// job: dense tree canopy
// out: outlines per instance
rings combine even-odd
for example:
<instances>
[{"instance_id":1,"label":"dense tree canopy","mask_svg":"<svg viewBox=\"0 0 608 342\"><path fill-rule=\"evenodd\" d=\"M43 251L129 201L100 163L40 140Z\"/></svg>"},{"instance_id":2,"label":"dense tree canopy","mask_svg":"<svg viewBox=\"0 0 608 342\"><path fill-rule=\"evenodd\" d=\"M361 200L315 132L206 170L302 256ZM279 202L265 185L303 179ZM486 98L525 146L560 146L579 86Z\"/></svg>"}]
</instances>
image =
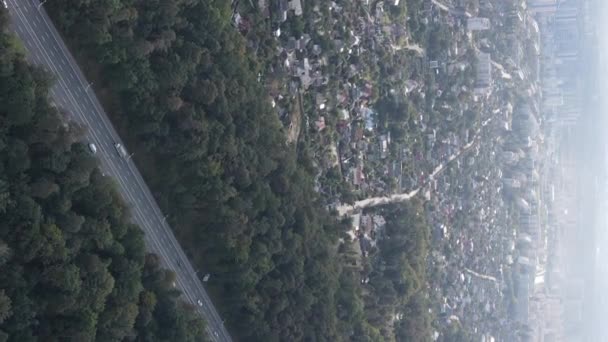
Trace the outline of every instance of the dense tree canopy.
<instances>
[{"instance_id":1,"label":"dense tree canopy","mask_svg":"<svg viewBox=\"0 0 608 342\"><path fill-rule=\"evenodd\" d=\"M0 133L0 341L202 341L204 324L191 308L178 301L179 292L173 289L170 272L161 269L154 255L146 255L142 230L128 221L128 213L111 180L101 174L93 157L85 146L76 140L70 125L60 122L60 113L47 100L51 80L47 74L27 63L14 38L6 33L6 13L0 8Z\"/></svg>"},{"instance_id":2,"label":"dense tree canopy","mask_svg":"<svg viewBox=\"0 0 608 342\"><path fill-rule=\"evenodd\" d=\"M410 304L412 312L418 313L419 303L407 299L421 293L423 283L420 260L408 260L408 267L395 273L395 280L386 280L381 271L374 280L374 296L365 297L358 271L347 270L341 262L338 239L348 227L344 222L337 222L320 204L313 187L313 163L303 148L286 144L282 125L267 103L264 89L257 81L258 72L263 69L247 50L247 44L230 24L230 1L220 0L115 0L109 1L55 0L48 3L53 18L82 59L100 71L101 79L96 82L108 97L114 122L129 134L138 164L164 210L170 213L173 227L180 241L200 269L213 274L209 285L232 332L243 341L382 341L388 334L382 321L388 311L374 316L389 300L401 298L397 303ZM389 255L389 261L397 264L404 256ZM390 291L381 298L374 298L384 290Z\"/></svg>"},{"instance_id":3,"label":"dense tree canopy","mask_svg":"<svg viewBox=\"0 0 608 342\"><path fill-rule=\"evenodd\" d=\"M344 229L321 207L313 190L312 163L304 152L298 154L292 146L287 146L280 122L267 103L263 88L257 82L258 64L248 56L243 38L230 26L230 1L217 0L145 1L122 0L116 1L58 0L49 3L54 20L89 61L96 63L106 76L103 83L118 104L114 109L116 122L125 124L139 149L147 149L150 158L139 160L141 168L165 210L171 213L173 225L180 240L198 265L213 274L211 286L222 298L220 308L235 332L244 340L279 341L347 339L360 321L339 322L336 315L337 295L341 290L340 266L335 257L337 238Z\"/></svg>"},{"instance_id":4,"label":"dense tree canopy","mask_svg":"<svg viewBox=\"0 0 608 342\"><path fill-rule=\"evenodd\" d=\"M370 320L380 327L384 327L385 335L394 336L397 341L426 341L430 339L431 323L432 318L428 310L430 306L426 284L426 268L429 243L429 232L421 202L416 200L410 203L386 206L382 209L386 219L386 226L383 232L384 237L379 244L378 261L377 266L370 276L371 298L375 299L374 305L368 307L377 307L376 321ZM394 326L390 329L391 321Z\"/></svg>"}]
</instances>

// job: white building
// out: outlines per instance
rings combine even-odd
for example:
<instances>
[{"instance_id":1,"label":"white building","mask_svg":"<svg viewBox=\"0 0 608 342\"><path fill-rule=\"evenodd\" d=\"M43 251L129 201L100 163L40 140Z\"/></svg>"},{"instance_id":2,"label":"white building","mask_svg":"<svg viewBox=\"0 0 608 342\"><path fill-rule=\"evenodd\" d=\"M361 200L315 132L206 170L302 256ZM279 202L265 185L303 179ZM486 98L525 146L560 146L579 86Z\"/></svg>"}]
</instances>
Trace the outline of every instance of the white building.
<instances>
[{"instance_id":1,"label":"white building","mask_svg":"<svg viewBox=\"0 0 608 342\"><path fill-rule=\"evenodd\" d=\"M484 30L486 30L490 28L490 20L487 18L474 17L472 18L467 19L467 29L471 31Z\"/></svg>"},{"instance_id":2,"label":"white building","mask_svg":"<svg viewBox=\"0 0 608 342\"><path fill-rule=\"evenodd\" d=\"M302 3L301 5L301 0L293 0L289 2L289 9L293 10L295 15L297 16L301 16L303 14Z\"/></svg>"},{"instance_id":3,"label":"white building","mask_svg":"<svg viewBox=\"0 0 608 342\"><path fill-rule=\"evenodd\" d=\"M515 188L519 188L521 187L521 183L519 180L511 178L505 178L501 181L503 181L503 183L506 187Z\"/></svg>"}]
</instances>

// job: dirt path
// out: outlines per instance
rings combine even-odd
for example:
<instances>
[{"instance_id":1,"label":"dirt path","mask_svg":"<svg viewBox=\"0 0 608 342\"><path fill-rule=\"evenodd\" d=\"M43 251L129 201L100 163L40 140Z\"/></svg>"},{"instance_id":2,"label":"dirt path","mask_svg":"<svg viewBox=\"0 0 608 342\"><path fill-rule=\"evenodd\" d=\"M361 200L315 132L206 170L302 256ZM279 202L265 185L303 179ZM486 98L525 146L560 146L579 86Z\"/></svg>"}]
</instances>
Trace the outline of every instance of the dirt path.
<instances>
[{"instance_id":1,"label":"dirt path","mask_svg":"<svg viewBox=\"0 0 608 342\"><path fill-rule=\"evenodd\" d=\"M297 97L297 103L294 107L290 115L290 124L287 133L287 143L293 143L297 141L300 134L303 116L302 109L302 104L301 93Z\"/></svg>"},{"instance_id":2,"label":"dirt path","mask_svg":"<svg viewBox=\"0 0 608 342\"><path fill-rule=\"evenodd\" d=\"M463 146L458 152L451 156L443 163L436 167L425 182L420 187L404 193L378 197L373 197L358 201L352 205L344 204L336 208L340 216L345 216L361 209L369 208L387 204L405 202L410 200L420 192L441 174L454 162L474 147L480 140L480 136L481 129L479 129L471 142ZM481 123L481 128L484 128L493 120L490 118Z\"/></svg>"}]
</instances>

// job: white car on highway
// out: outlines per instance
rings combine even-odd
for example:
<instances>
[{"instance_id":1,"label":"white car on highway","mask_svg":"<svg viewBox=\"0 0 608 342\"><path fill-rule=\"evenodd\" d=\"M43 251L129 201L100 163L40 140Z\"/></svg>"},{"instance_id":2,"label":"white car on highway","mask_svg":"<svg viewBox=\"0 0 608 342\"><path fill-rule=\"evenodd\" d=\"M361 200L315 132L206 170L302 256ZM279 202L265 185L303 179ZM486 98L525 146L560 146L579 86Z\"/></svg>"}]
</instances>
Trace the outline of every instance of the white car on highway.
<instances>
[{"instance_id":1,"label":"white car on highway","mask_svg":"<svg viewBox=\"0 0 608 342\"><path fill-rule=\"evenodd\" d=\"M8 7L6 0L2 0L3 5L6 10Z\"/></svg>"},{"instance_id":2,"label":"white car on highway","mask_svg":"<svg viewBox=\"0 0 608 342\"><path fill-rule=\"evenodd\" d=\"M119 143L115 143L114 147L115 145L116 150L120 157L125 158L129 157L126 151L126 150L123 145Z\"/></svg>"},{"instance_id":3,"label":"white car on highway","mask_svg":"<svg viewBox=\"0 0 608 342\"><path fill-rule=\"evenodd\" d=\"M97 152L97 148L95 144L93 143L89 143L88 147L90 151L92 154L96 154Z\"/></svg>"},{"instance_id":4,"label":"white car on highway","mask_svg":"<svg viewBox=\"0 0 608 342\"><path fill-rule=\"evenodd\" d=\"M198 298L197 303L201 308L203 305L203 304L201 300L199 299Z\"/></svg>"}]
</instances>

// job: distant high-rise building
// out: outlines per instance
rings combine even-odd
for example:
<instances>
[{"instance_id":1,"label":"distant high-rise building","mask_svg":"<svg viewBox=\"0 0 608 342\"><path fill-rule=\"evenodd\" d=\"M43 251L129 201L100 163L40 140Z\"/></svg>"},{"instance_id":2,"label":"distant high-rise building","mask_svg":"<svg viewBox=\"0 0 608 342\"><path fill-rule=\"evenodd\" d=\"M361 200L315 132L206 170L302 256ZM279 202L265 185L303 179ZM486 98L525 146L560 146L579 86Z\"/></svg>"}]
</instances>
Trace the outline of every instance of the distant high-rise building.
<instances>
[{"instance_id":1,"label":"distant high-rise building","mask_svg":"<svg viewBox=\"0 0 608 342\"><path fill-rule=\"evenodd\" d=\"M473 31L482 30L486 30L490 28L490 20L487 18L473 17L475 18L471 18L467 19L467 29Z\"/></svg>"},{"instance_id":2,"label":"distant high-rise building","mask_svg":"<svg viewBox=\"0 0 608 342\"><path fill-rule=\"evenodd\" d=\"M491 57L489 53L478 52L477 57L476 78L475 87L475 93L482 94L487 94L490 90L492 79L492 70Z\"/></svg>"},{"instance_id":3,"label":"distant high-rise building","mask_svg":"<svg viewBox=\"0 0 608 342\"><path fill-rule=\"evenodd\" d=\"M573 1L566 1L560 3L555 14L555 22L577 21L579 12L578 4Z\"/></svg>"},{"instance_id":4,"label":"distant high-rise building","mask_svg":"<svg viewBox=\"0 0 608 342\"><path fill-rule=\"evenodd\" d=\"M528 8L532 7L549 5L553 5L557 6L558 1L556 0L528 0Z\"/></svg>"},{"instance_id":5,"label":"distant high-rise building","mask_svg":"<svg viewBox=\"0 0 608 342\"><path fill-rule=\"evenodd\" d=\"M556 13L558 7L557 0L528 0L528 7L529 11L535 14L547 14L551 15Z\"/></svg>"},{"instance_id":6,"label":"distant high-rise building","mask_svg":"<svg viewBox=\"0 0 608 342\"><path fill-rule=\"evenodd\" d=\"M563 59L569 57L578 56L580 48L580 34L578 25L576 21L556 21L554 28L554 39L556 56Z\"/></svg>"},{"instance_id":7,"label":"distant high-rise building","mask_svg":"<svg viewBox=\"0 0 608 342\"><path fill-rule=\"evenodd\" d=\"M554 107L562 106L564 104L564 100L563 95L559 92L550 93L548 92L544 97L543 101L543 105L545 106Z\"/></svg>"},{"instance_id":8,"label":"distant high-rise building","mask_svg":"<svg viewBox=\"0 0 608 342\"><path fill-rule=\"evenodd\" d=\"M520 323L527 324L529 317L529 307L530 285L530 277L527 273L523 273L518 276L516 280L517 294L517 301L515 307L515 321Z\"/></svg>"},{"instance_id":9,"label":"distant high-rise building","mask_svg":"<svg viewBox=\"0 0 608 342\"><path fill-rule=\"evenodd\" d=\"M560 297L550 295L543 290L536 293L531 300L531 326L536 328L538 338L534 341L543 342L559 342L564 341L564 307L562 299Z\"/></svg>"},{"instance_id":10,"label":"distant high-rise building","mask_svg":"<svg viewBox=\"0 0 608 342\"><path fill-rule=\"evenodd\" d=\"M521 183L519 180L510 178L503 178L502 180L504 185L510 188L519 188L521 187Z\"/></svg>"}]
</instances>

